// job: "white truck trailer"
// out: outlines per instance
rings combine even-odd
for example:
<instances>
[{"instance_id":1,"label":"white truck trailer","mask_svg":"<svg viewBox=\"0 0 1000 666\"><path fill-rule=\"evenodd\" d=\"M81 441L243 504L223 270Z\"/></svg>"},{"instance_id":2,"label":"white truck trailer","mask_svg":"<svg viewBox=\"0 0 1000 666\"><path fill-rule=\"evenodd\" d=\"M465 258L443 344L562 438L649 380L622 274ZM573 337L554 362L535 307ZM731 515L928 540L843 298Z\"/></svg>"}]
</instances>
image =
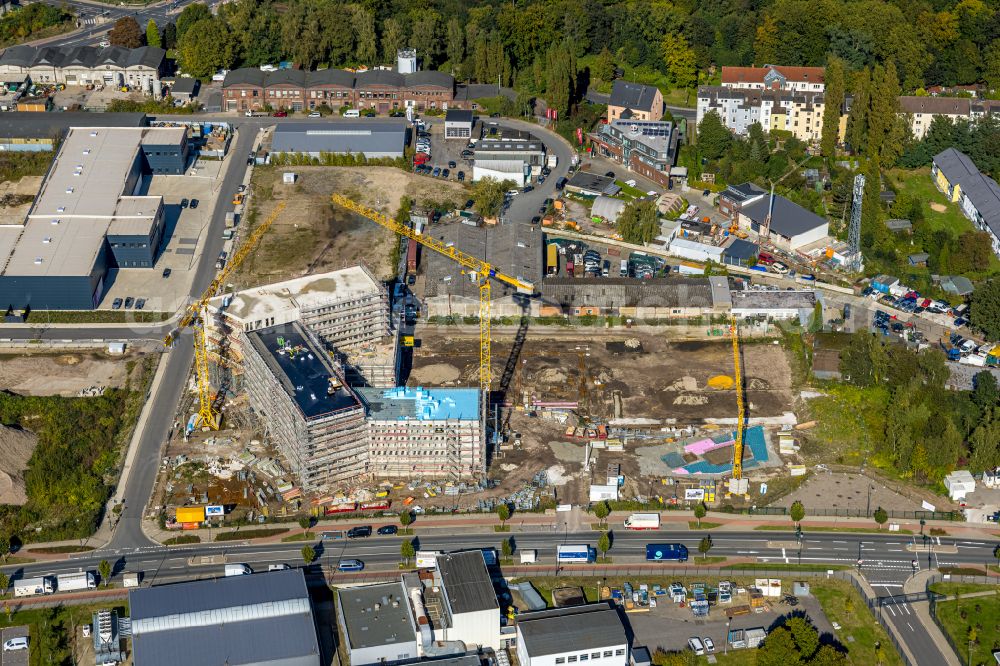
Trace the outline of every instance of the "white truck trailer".
<instances>
[{"instance_id":1,"label":"white truck trailer","mask_svg":"<svg viewBox=\"0 0 1000 666\"><path fill-rule=\"evenodd\" d=\"M16 580L14 583L14 597L23 597L52 594L55 590L52 577L48 576Z\"/></svg>"},{"instance_id":2,"label":"white truck trailer","mask_svg":"<svg viewBox=\"0 0 1000 666\"><path fill-rule=\"evenodd\" d=\"M657 530L660 526L660 515L657 513L634 513L624 520L624 528L634 530Z\"/></svg>"},{"instance_id":3,"label":"white truck trailer","mask_svg":"<svg viewBox=\"0 0 1000 666\"><path fill-rule=\"evenodd\" d=\"M90 571L65 574L61 574L57 576L57 588L59 592L66 592L93 589L97 588L97 583L95 573Z\"/></svg>"}]
</instances>

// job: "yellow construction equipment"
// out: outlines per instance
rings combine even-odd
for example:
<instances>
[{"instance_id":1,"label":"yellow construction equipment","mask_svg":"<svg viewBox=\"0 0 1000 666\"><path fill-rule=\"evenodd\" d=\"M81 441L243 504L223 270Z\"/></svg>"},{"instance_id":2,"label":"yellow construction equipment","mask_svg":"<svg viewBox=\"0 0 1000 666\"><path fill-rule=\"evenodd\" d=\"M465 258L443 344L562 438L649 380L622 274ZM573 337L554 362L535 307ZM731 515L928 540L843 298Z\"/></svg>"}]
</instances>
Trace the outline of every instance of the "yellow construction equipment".
<instances>
[{"instance_id":1,"label":"yellow construction equipment","mask_svg":"<svg viewBox=\"0 0 1000 666\"><path fill-rule=\"evenodd\" d=\"M472 256L445 242L423 235L385 215L339 194L332 194L332 202L365 217L399 235L412 240L455 261L465 268L478 283L480 297L479 312L480 334L480 364L479 381L485 407L488 398L492 376L491 367L491 332L490 325L491 307L490 296L491 292L490 277L514 287L521 293L530 294L535 290L532 284L499 272L489 263Z\"/></svg>"},{"instance_id":2,"label":"yellow construction equipment","mask_svg":"<svg viewBox=\"0 0 1000 666\"><path fill-rule=\"evenodd\" d=\"M214 409L212 401L203 311L209 300L217 294L227 279L256 246L284 208L285 202L279 202L265 221L252 231L245 241L233 254L229 261L199 298L191 303L186 309L177 327L167 335L164 341L165 346L170 347L183 329L195 325L194 338L195 360L199 399L198 425L215 430L219 430L219 421Z\"/></svg>"},{"instance_id":3,"label":"yellow construction equipment","mask_svg":"<svg viewBox=\"0 0 1000 666\"><path fill-rule=\"evenodd\" d=\"M736 316L731 316L731 334L734 363L734 376L737 402L738 420L735 434L732 477L729 484L729 494L737 494L746 495L748 483L742 477L742 464L744 441L745 404L744 400L739 341L739 331Z\"/></svg>"}]
</instances>

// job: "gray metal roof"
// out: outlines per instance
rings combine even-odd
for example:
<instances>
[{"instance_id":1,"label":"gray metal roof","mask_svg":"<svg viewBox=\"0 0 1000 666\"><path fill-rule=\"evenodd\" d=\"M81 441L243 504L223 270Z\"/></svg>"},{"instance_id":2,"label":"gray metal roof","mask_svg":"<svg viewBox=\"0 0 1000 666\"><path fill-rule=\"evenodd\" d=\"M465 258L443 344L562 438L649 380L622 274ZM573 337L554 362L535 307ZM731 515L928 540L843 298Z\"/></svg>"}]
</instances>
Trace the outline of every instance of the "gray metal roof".
<instances>
[{"instance_id":1,"label":"gray metal roof","mask_svg":"<svg viewBox=\"0 0 1000 666\"><path fill-rule=\"evenodd\" d=\"M765 190L752 183L748 182L741 184L728 186L720 196L737 203L741 203L749 199L765 194Z\"/></svg>"},{"instance_id":2,"label":"gray metal roof","mask_svg":"<svg viewBox=\"0 0 1000 666\"><path fill-rule=\"evenodd\" d=\"M961 191L972 203L994 235L1000 237L1000 187L995 180L981 173L969 157L954 148L948 148L934 157L934 163L950 183L960 185Z\"/></svg>"},{"instance_id":3,"label":"gray metal roof","mask_svg":"<svg viewBox=\"0 0 1000 666\"><path fill-rule=\"evenodd\" d=\"M552 277L544 279L540 286L540 296L543 303L568 307L592 306L605 308L628 307L692 307L713 308L715 304L711 287L708 278L657 278L642 280L623 278L574 278Z\"/></svg>"},{"instance_id":4,"label":"gray metal roof","mask_svg":"<svg viewBox=\"0 0 1000 666\"><path fill-rule=\"evenodd\" d=\"M32 67L42 65L57 67L80 67L93 68L106 65L111 65L124 68L142 66L158 69L165 59L166 51L160 48L147 46L131 49L116 46L105 48L89 46L32 46L22 45L7 49L0 57L0 65L9 65L23 67Z\"/></svg>"},{"instance_id":5,"label":"gray metal roof","mask_svg":"<svg viewBox=\"0 0 1000 666\"><path fill-rule=\"evenodd\" d=\"M579 171L571 177L567 183L567 187L582 190L610 195L616 194L620 189L615 183L615 179L613 178L584 171Z\"/></svg>"},{"instance_id":6,"label":"gray metal roof","mask_svg":"<svg viewBox=\"0 0 1000 666\"><path fill-rule=\"evenodd\" d=\"M77 112L44 113L32 112L9 112L0 114L0 138L29 138L40 139L61 136L71 127L146 127L149 123L144 113L99 113Z\"/></svg>"},{"instance_id":7,"label":"gray metal roof","mask_svg":"<svg viewBox=\"0 0 1000 666\"><path fill-rule=\"evenodd\" d=\"M657 90L655 87L620 80L616 80L613 85L609 103L612 106L656 112L652 107Z\"/></svg>"},{"instance_id":8,"label":"gray metal roof","mask_svg":"<svg viewBox=\"0 0 1000 666\"><path fill-rule=\"evenodd\" d=\"M275 131L272 143L272 153L295 152L364 153L368 155L403 154L407 128L405 120L388 119L356 120L328 120L305 123L280 123Z\"/></svg>"},{"instance_id":9,"label":"gray metal roof","mask_svg":"<svg viewBox=\"0 0 1000 666\"><path fill-rule=\"evenodd\" d=\"M136 662L148 666L202 666L268 664L287 666L312 666L320 664L320 652L303 572L296 569L284 571L229 577L134 589L130 593L133 641Z\"/></svg>"},{"instance_id":10,"label":"gray metal roof","mask_svg":"<svg viewBox=\"0 0 1000 666\"><path fill-rule=\"evenodd\" d=\"M624 627L618 613L609 604L602 603L521 614L517 619L517 629L530 656L535 657L627 645L628 641Z\"/></svg>"},{"instance_id":11,"label":"gray metal roof","mask_svg":"<svg viewBox=\"0 0 1000 666\"><path fill-rule=\"evenodd\" d=\"M446 113L445 119L446 123L474 123L474 118L472 110L449 109Z\"/></svg>"},{"instance_id":12,"label":"gray metal roof","mask_svg":"<svg viewBox=\"0 0 1000 666\"><path fill-rule=\"evenodd\" d=\"M193 94L196 88L200 83L198 79L191 77L178 77L171 88L171 92L174 94Z\"/></svg>"},{"instance_id":13,"label":"gray metal roof","mask_svg":"<svg viewBox=\"0 0 1000 666\"><path fill-rule=\"evenodd\" d=\"M486 610L499 609L495 591L481 550L452 553L437 557L436 562L453 615Z\"/></svg>"},{"instance_id":14,"label":"gray metal roof","mask_svg":"<svg viewBox=\"0 0 1000 666\"><path fill-rule=\"evenodd\" d=\"M770 227L771 231L787 238L793 237L827 224L827 220L781 196L775 195L771 222ZM759 224L763 224L768 214L770 197L765 197L741 207L741 213Z\"/></svg>"},{"instance_id":15,"label":"gray metal roof","mask_svg":"<svg viewBox=\"0 0 1000 666\"><path fill-rule=\"evenodd\" d=\"M736 238L724 249L724 255L736 259L749 259L757 256L759 248L756 244L742 239Z\"/></svg>"},{"instance_id":16,"label":"gray metal roof","mask_svg":"<svg viewBox=\"0 0 1000 666\"><path fill-rule=\"evenodd\" d=\"M397 581L390 583L342 589L338 592L339 610L345 624L344 628L349 646L354 649L416 642L416 629L410 612L409 601L401 582Z\"/></svg>"}]
</instances>

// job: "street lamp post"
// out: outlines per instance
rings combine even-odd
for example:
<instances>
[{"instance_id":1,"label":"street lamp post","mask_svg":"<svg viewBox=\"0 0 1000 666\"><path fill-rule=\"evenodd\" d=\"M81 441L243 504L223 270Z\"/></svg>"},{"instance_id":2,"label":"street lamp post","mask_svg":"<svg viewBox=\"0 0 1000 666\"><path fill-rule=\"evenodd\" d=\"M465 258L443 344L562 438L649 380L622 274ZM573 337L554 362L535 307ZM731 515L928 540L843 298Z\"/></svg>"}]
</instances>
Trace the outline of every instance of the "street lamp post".
<instances>
[{"instance_id":1,"label":"street lamp post","mask_svg":"<svg viewBox=\"0 0 1000 666\"><path fill-rule=\"evenodd\" d=\"M924 530L925 524L926 522L924 518L921 518L919 522L920 526L920 534L922 535L924 534Z\"/></svg>"}]
</instances>

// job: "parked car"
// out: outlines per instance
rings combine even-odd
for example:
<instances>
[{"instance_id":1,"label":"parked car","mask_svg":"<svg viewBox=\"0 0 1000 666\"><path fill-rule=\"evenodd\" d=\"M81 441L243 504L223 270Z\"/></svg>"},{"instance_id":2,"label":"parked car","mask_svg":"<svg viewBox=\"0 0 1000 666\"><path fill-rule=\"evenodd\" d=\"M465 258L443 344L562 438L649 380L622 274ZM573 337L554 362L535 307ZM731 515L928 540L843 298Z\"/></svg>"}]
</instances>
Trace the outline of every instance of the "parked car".
<instances>
[{"instance_id":1,"label":"parked car","mask_svg":"<svg viewBox=\"0 0 1000 666\"><path fill-rule=\"evenodd\" d=\"M111 46L110 41L108 40L102 40L98 45L102 48L107 48Z\"/></svg>"},{"instance_id":2,"label":"parked car","mask_svg":"<svg viewBox=\"0 0 1000 666\"><path fill-rule=\"evenodd\" d=\"M189 204L189 200L186 198L182 198L180 202L180 207L183 209L188 208Z\"/></svg>"},{"instance_id":3,"label":"parked car","mask_svg":"<svg viewBox=\"0 0 1000 666\"><path fill-rule=\"evenodd\" d=\"M457 180L460 182L464 182L465 178L465 174L464 171L459 171L457 174Z\"/></svg>"},{"instance_id":4,"label":"parked car","mask_svg":"<svg viewBox=\"0 0 1000 666\"><path fill-rule=\"evenodd\" d=\"M532 191L533 191L534 187L530 185L525 185L521 190L525 193Z\"/></svg>"},{"instance_id":5,"label":"parked car","mask_svg":"<svg viewBox=\"0 0 1000 666\"><path fill-rule=\"evenodd\" d=\"M953 321L953 325L957 328L964 326L968 323L967 319L963 317L958 317Z\"/></svg>"},{"instance_id":6,"label":"parked car","mask_svg":"<svg viewBox=\"0 0 1000 666\"><path fill-rule=\"evenodd\" d=\"M338 571L347 572L360 571L364 569L364 563L358 559L346 559L348 560L343 560L338 563Z\"/></svg>"},{"instance_id":7,"label":"parked car","mask_svg":"<svg viewBox=\"0 0 1000 666\"><path fill-rule=\"evenodd\" d=\"M315 111L308 114L309 119L310 118L320 118L321 114L317 111Z\"/></svg>"},{"instance_id":8,"label":"parked car","mask_svg":"<svg viewBox=\"0 0 1000 666\"><path fill-rule=\"evenodd\" d=\"M398 528L393 525L384 525L386 526L379 527L377 531L377 535L394 535L398 533Z\"/></svg>"},{"instance_id":9,"label":"parked car","mask_svg":"<svg viewBox=\"0 0 1000 666\"><path fill-rule=\"evenodd\" d=\"M347 535L348 539L359 538L363 538L371 536L372 532L372 526L357 526L348 530Z\"/></svg>"},{"instance_id":10,"label":"parked car","mask_svg":"<svg viewBox=\"0 0 1000 666\"><path fill-rule=\"evenodd\" d=\"M29 638L26 636L22 636L9 639L3 643L3 652L14 651L27 650L29 646Z\"/></svg>"},{"instance_id":11,"label":"parked car","mask_svg":"<svg viewBox=\"0 0 1000 666\"><path fill-rule=\"evenodd\" d=\"M172 269L168 268L164 268L162 272L162 277L165 278L169 278L172 272Z\"/></svg>"},{"instance_id":12,"label":"parked car","mask_svg":"<svg viewBox=\"0 0 1000 666\"><path fill-rule=\"evenodd\" d=\"M541 222L541 217L539 216L534 216L531 220L531 224L534 225L539 225Z\"/></svg>"},{"instance_id":13,"label":"parked car","mask_svg":"<svg viewBox=\"0 0 1000 666\"><path fill-rule=\"evenodd\" d=\"M714 653L715 649L714 643L712 639L708 637L704 637L702 640L704 645L706 655L707 654Z\"/></svg>"},{"instance_id":14,"label":"parked car","mask_svg":"<svg viewBox=\"0 0 1000 666\"><path fill-rule=\"evenodd\" d=\"M272 564L268 566L268 572L275 571L288 570L292 568L287 564L281 563L283 564Z\"/></svg>"},{"instance_id":15,"label":"parked car","mask_svg":"<svg viewBox=\"0 0 1000 666\"><path fill-rule=\"evenodd\" d=\"M197 199L191 199L190 203L190 207L191 209L195 209L197 208L199 204L199 200Z\"/></svg>"},{"instance_id":16,"label":"parked car","mask_svg":"<svg viewBox=\"0 0 1000 666\"><path fill-rule=\"evenodd\" d=\"M546 179L544 175L540 175L537 179L537 184L541 185L542 184L544 183Z\"/></svg>"},{"instance_id":17,"label":"parked car","mask_svg":"<svg viewBox=\"0 0 1000 666\"><path fill-rule=\"evenodd\" d=\"M783 275L789 273L789 268L784 264L780 262L775 261L770 265L770 269L775 273Z\"/></svg>"},{"instance_id":18,"label":"parked car","mask_svg":"<svg viewBox=\"0 0 1000 666\"><path fill-rule=\"evenodd\" d=\"M136 300L135 305L135 309L140 310L141 310L145 307L146 299L142 298L140 298Z\"/></svg>"},{"instance_id":19,"label":"parked car","mask_svg":"<svg viewBox=\"0 0 1000 666\"><path fill-rule=\"evenodd\" d=\"M288 115L287 111L283 110L278 110L273 113L273 117L287 117Z\"/></svg>"},{"instance_id":20,"label":"parked car","mask_svg":"<svg viewBox=\"0 0 1000 666\"><path fill-rule=\"evenodd\" d=\"M770 254L765 252L761 252L758 256L757 263L759 264L770 265L776 261L774 257Z\"/></svg>"},{"instance_id":21,"label":"parked car","mask_svg":"<svg viewBox=\"0 0 1000 666\"><path fill-rule=\"evenodd\" d=\"M448 168L444 168L441 173L441 177L445 179L448 179L450 174L450 169Z\"/></svg>"},{"instance_id":22,"label":"parked car","mask_svg":"<svg viewBox=\"0 0 1000 666\"><path fill-rule=\"evenodd\" d=\"M616 175L614 171L609 171L604 174L607 177L611 178L615 178L615 174Z\"/></svg>"},{"instance_id":23,"label":"parked car","mask_svg":"<svg viewBox=\"0 0 1000 666\"><path fill-rule=\"evenodd\" d=\"M439 176L441 171L440 167L434 167L432 172L432 176L434 177L438 177Z\"/></svg>"},{"instance_id":24,"label":"parked car","mask_svg":"<svg viewBox=\"0 0 1000 666\"><path fill-rule=\"evenodd\" d=\"M568 179L564 177L560 177L556 182L556 189L561 190L563 189L568 181Z\"/></svg>"},{"instance_id":25,"label":"parked car","mask_svg":"<svg viewBox=\"0 0 1000 666\"><path fill-rule=\"evenodd\" d=\"M448 162L448 167L451 169L453 169L457 167L457 163L453 160Z\"/></svg>"},{"instance_id":26,"label":"parked car","mask_svg":"<svg viewBox=\"0 0 1000 666\"><path fill-rule=\"evenodd\" d=\"M704 650L704 646L700 639L696 637L691 637L693 638L689 638L688 643L689 648L693 651L696 656L701 656L705 654Z\"/></svg>"},{"instance_id":27,"label":"parked car","mask_svg":"<svg viewBox=\"0 0 1000 666\"><path fill-rule=\"evenodd\" d=\"M703 189L702 196L705 197L710 197L711 195L711 190L707 189L705 189L704 191Z\"/></svg>"},{"instance_id":28,"label":"parked car","mask_svg":"<svg viewBox=\"0 0 1000 666\"><path fill-rule=\"evenodd\" d=\"M117 310L121 308L124 301L120 298L115 298L113 301L112 305L112 309Z\"/></svg>"},{"instance_id":29,"label":"parked car","mask_svg":"<svg viewBox=\"0 0 1000 666\"><path fill-rule=\"evenodd\" d=\"M124 305L125 309L131 309L134 303L134 298L130 296L129 296L125 298Z\"/></svg>"},{"instance_id":30,"label":"parked car","mask_svg":"<svg viewBox=\"0 0 1000 666\"><path fill-rule=\"evenodd\" d=\"M466 149L461 152L461 157L465 159L469 159L473 157L475 153L471 150Z\"/></svg>"}]
</instances>

